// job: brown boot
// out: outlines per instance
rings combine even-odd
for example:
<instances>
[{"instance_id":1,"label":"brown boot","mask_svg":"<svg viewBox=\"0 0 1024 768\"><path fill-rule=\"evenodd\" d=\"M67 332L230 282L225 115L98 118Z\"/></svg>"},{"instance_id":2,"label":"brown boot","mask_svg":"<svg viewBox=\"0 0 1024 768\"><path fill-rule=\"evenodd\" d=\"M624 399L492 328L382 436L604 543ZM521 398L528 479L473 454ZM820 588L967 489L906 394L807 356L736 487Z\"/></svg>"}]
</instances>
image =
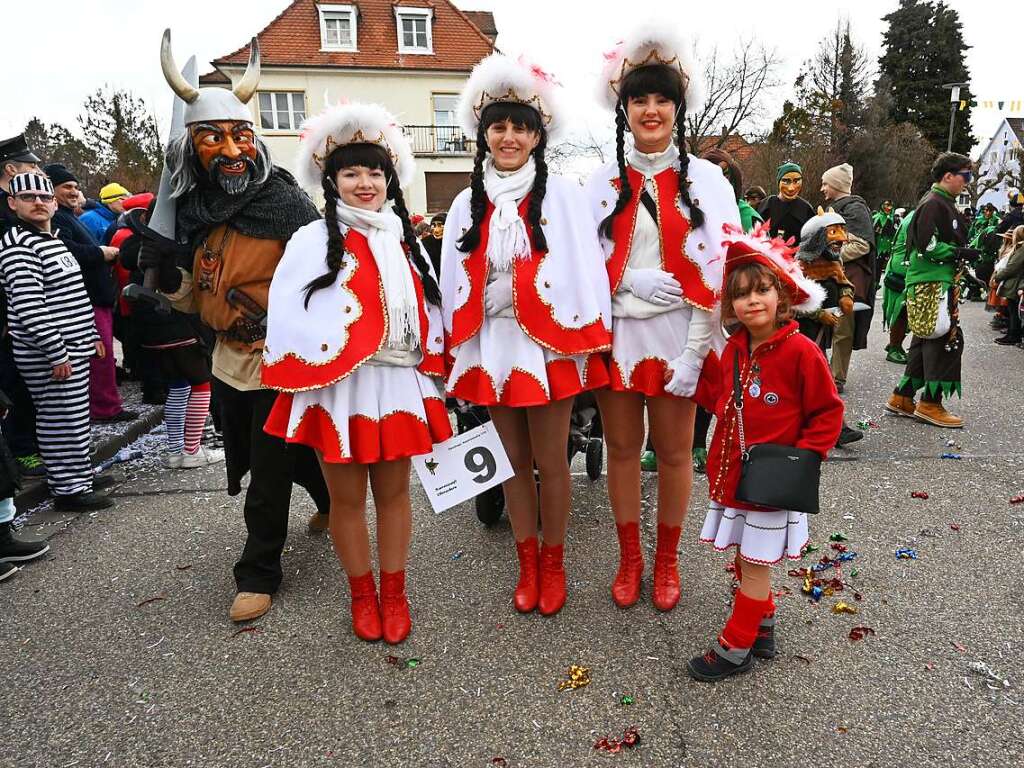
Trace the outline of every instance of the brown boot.
<instances>
[{"instance_id":1,"label":"brown boot","mask_svg":"<svg viewBox=\"0 0 1024 768\"><path fill-rule=\"evenodd\" d=\"M913 398L893 393L885 405L885 409L889 412L899 416L912 417L915 415L915 402Z\"/></svg>"},{"instance_id":2,"label":"brown boot","mask_svg":"<svg viewBox=\"0 0 1024 768\"><path fill-rule=\"evenodd\" d=\"M963 419L951 414L939 403L928 402L922 400L916 407L913 416L920 420L936 426L948 428L963 428Z\"/></svg>"},{"instance_id":3,"label":"brown boot","mask_svg":"<svg viewBox=\"0 0 1024 768\"><path fill-rule=\"evenodd\" d=\"M241 591L236 594L229 612L230 619L234 622L242 622L257 618L265 614L270 608L272 604L271 595L267 594Z\"/></svg>"},{"instance_id":4,"label":"brown boot","mask_svg":"<svg viewBox=\"0 0 1024 768\"><path fill-rule=\"evenodd\" d=\"M311 534L319 534L329 529L329 514L320 512L316 512L309 518L308 525L308 532Z\"/></svg>"}]
</instances>

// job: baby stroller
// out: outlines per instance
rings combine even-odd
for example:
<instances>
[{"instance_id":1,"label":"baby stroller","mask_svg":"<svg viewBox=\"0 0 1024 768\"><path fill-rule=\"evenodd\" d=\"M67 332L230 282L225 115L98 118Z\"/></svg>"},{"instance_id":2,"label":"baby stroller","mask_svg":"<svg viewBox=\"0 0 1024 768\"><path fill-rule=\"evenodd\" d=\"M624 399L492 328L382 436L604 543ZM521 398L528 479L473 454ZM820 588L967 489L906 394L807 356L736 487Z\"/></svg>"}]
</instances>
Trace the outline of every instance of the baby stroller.
<instances>
[{"instance_id":1,"label":"baby stroller","mask_svg":"<svg viewBox=\"0 0 1024 768\"><path fill-rule=\"evenodd\" d=\"M584 453L586 470L589 479L593 481L600 477L603 464L603 433L600 415L593 392L585 392L576 397L571 415L569 437L567 445L567 455L570 462L577 453ZM479 521L488 527L494 524L501 518L505 503L502 486L498 485L476 496L474 500L476 514ZM462 434L489 421L489 415L486 407L469 404L460 404L449 398L456 415L458 433Z\"/></svg>"}]
</instances>

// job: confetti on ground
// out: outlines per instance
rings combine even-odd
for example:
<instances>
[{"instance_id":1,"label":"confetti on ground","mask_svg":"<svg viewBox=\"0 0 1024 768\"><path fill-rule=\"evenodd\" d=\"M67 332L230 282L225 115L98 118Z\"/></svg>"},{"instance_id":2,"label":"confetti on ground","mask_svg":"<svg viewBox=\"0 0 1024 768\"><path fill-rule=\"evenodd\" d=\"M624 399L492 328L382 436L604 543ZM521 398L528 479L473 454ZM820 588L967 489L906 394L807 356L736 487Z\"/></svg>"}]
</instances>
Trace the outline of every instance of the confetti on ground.
<instances>
[{"instance_id":1,"label":"confetti on ground","mask_svg":"<svg viewBox=\"0 0 1024 768\"><path fill-rule=\"evenodd\" d=\"M194 566L191 564L185 564L187 565L182 565L176 566L176 570L179 571L185 571L190 569Z\"/></svg>"},{"instance_id":2,"label":"confetti on ground","mask_svg":"<svg viewBox=\"0 0 1024 768\"><path fill-rule=\"evenodd\" d=\"M570 689L574 690L589 685L591 681L590 676L590 668L578 665L571 665L568 670L567 679L559 682L558 687L559 691Z\"/></svg>"},{"instance_id":3,"label":"confetti on ground","mask_svg":"<svg viewBox=\"0 0 1024 768\"><path fill-rule=\"evenodd\" d=\"M618 753L624 749L632 749L639 745L640 741L639 730L635 727L630 727L625 730L621 739L612 737L603 737L596 740L594 744L594 750L605 751L613 754Z\"/></svg>"},{"instance_id":4,"label":"confetti on ground","mask_svg":"<svg viewBox=\"0 0 1024 768\"><path fill-rule=\"evenodd\" d=\"M950 523L949 526L951 530L958 532L961 530L961 526L958 524L954 523Z\"/></svg>"},{"instance_id":5,"label":"confetti on ground","mask_svg":"<svg viewBox=\"0 0 1024 768\"><path fill-rule=\"evenodd\" d=\"M622 696L619 703L625 706L631 705L635 703L635 698L631 695L626 694Z\"/></svg>"},{"instance_id":6,"label":"confetti on ground","mask_svg":"<svg viewBox=\"0 0 1024 768\"><path fill-rule=\"evenodd\" d=\"M849 729L845 726L837 726L837 732L843 734L847 733Z\"/></svg>"},{"instance_id":7,"label":"confetti on ground","mask_svg":"<svg viewBox=\"0 0 1024 768\"><path fill-rule=\"evenodd\" d=\"M862 640L869 635L874 636L876 633L873 628L865 626L856 626L850 630L849 637L850 641L858 641Z\"/></svg>"},{"instance_id":8,"label":"confetti on ground","mask_svg":"<svg viewBox=\"0 0 1024 768\"><path fill-rule=\"evenodd\" d=\"M948 452L941 454L940 458L943 459L961 460L963 455L956 453L950 453Z\"/></svg>"},{"instance_id":9,"label":"confetti on ground","mask_svg":"<svg viewBox=\"0 0 1024 768\"><path fill-rule=\"evenodd\" d=\"M911 498L927 500L929 497L929 493L922 491L914 491L910 493Z\"/></svg>"},{"instance_id":10,"label":"confetti on ground","mask_svg":"<svg viewBox=\"0 0 1024 768\"><path fill-rule=\"evenodd\" d=\"M410 657L406 658L393 655L387 655L384 660L389 664L404 669L415 669L420 663L420 659L415 657Z\"/></svg>"},{"instance_id":11,"label":"confetti on ground","mask_svg":"<svg viewBox=\"0 0 1024 768\"><path fill-rule=\"evenodd\" d=\"M243 634L262 634L262 629L257 626L247 626L238 629L229 636L233 638Z\"/></svg>"},{"instance_id":12,"label":"confetti on ground","mask_svg":"<svg viewBox=\"0 0 1024 768\"><path fill-rule=\"evenodd\" d=\"M841 533L836 533L832 534L828 539L833 542L842 542L850 540L846 536Z\"/></svg>"},{"instance_id":13,"label":"confetti on ground","mask_svg":"<svg viewBox=\"0 0 1024 768\"><path fill-rule=\"evenodd\" d=\"M795 654L790 656L792 659L804 662L805 664L810 665L811 663L811 659L807 657L802 655L797 655Z\"/></svg>"},{"instance_id":14,"label":"confetti on ground","mask_svg":"<svg viewBox=\"0 0 1024 768\"><path fill-rule=\"evenodd\" d=\"M450 561L456 561L462 558L464 551L460 550L451 555Z\"/></svg>"},{"instance_id":15,"label":"confetti on ground","mask_svg":"<svg viewBox=\"0 0 1024 768\"><path fill-rule=\"evenodd\" d=\"M955 641L951 641L952 647L959 652L964 653L968 649L960 643Z\"/></svg>"},{"instance_id":16,"label":"confetti on ground","mask_svg":"<svg viewBox=\"0 0 1024 768\"><path fill-rule=\"evenodd\" d=\"M139 602L136 607L140 608L152 603L165 600L168 598L164 595L158 595Z\"/></svg>"},{"instance_id":17,"label":"confetti on ground","mask_svg":"<svg viewBox=\"0 0 1024 768\"><path fill-rule=\"evenodd\" d=\"M506 759L500 756L492 757L491 764L498 767L496 768L505 768L508 764Z\"/></svg>"},{"instance_id":18,"label":"confetti on ground","mask_svg":"<svg viewBox=\"0 0 1024 768\"><path fill-rule=\"evenodd\" d=\"M929 662L925 664L925 669L931 671L935 670L935 666L934 662Z\"/></svg>"},{"instance_id":19,"label":"confetti on ground","mask_svg":"<svg viewBox=\"0 0 1024 768\"><path fill-rule=\"evenodd\" d=\"M871 422L867 419L858 421L856 425L859 430L865 431L871 426Z\"/></svg>"},{"instance_id":20,"label":"confetti on ground","mask_svg":"<svg viewBox=\"0 0 1024 768\"><path fill-rule=\"evenodd\" d=\"M1012 497L1009 501L1010 504L1017 504L1024 503L1024 494L1023 494Z\"/></svg>"},{"instance_id":21,"label":"confetti on ground","mask_svg":"<svg viewBox=\"0 0 1024 768\"><path fill-rule=\"evenodd\" d=\"M857 608L845 602L841 601L832 606L831 613L838 614L857 614Z\"/></svg>"},{"instance_id":22,"label":"confetti on ground","mask_svg":"<svg viewBox=\"0 0 1024 768\"><path fill-rule=\"evenodd\" d=\"M895 551L895 556L897 560L918 560L918 554L916 549L908 548L900 548Z\"/></svg>"}]
</instances>

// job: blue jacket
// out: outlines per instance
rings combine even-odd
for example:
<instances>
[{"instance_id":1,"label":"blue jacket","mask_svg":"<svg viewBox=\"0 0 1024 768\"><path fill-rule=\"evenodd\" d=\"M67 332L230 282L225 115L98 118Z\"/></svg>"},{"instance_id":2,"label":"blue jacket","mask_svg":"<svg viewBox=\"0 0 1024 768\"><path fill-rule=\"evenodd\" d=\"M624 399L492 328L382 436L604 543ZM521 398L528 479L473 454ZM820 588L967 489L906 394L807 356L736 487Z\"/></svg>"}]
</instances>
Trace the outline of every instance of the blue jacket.
<instances>
[{"instance_id":1,"label":"blue jacket","mask_svg":"<svg viewBox=\"0 0 1024 768\"><path fill-rule=\"evenodd\" d=\"M107 244L108 240L106 234L109 227L115 222L117 215L106 206L101 203L97 203L94 207L91 207L77 220L88 229L97 243L102 245Z\"/></svg>"}]
</instances>

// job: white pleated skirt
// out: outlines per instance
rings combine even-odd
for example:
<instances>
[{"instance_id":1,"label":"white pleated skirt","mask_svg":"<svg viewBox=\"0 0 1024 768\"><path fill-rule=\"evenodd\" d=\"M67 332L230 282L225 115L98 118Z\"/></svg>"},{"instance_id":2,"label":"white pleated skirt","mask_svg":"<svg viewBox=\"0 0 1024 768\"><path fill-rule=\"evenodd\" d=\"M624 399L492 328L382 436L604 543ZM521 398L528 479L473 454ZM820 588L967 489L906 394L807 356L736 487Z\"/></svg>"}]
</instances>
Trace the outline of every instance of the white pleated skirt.
<instances>
[{"instance_id":1,"label":"white pleated skirt","mask_svg":"<svg viewBox=\"0 0 1024 768\"><path fill-rule=\"evenodd\" d=\"M768 511L752 511L726 507L712 500L699 537L701 541L712 544L718 552L734 547L738 548L741 559L757 564L773 565L785 559L800 560L802 550L809 540L807 514L790 510Z\"/></svg>"}]
</instances>

